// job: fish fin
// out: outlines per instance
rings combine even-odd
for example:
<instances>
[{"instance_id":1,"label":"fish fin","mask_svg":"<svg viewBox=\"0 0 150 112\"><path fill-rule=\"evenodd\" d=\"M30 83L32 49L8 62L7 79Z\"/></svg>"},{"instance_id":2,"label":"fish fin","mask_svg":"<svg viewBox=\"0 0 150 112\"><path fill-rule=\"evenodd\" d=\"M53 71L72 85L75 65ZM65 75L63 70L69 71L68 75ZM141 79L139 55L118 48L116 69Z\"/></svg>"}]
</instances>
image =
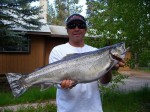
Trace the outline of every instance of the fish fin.
<instances>
[{"instance_id":1,"label":"fish fin","mask_svg":"<svg viewBox=\"0 0 150 112\"><path fill-rule=\"evenodd\" d=\"M18 97L24 93L27 89L27 88L23 86L25 76L20 74L14 73L7 73L6 76L11 88L12 92L15 97Z\"/></svg>"},{"instance_id":2,"label":"fish fin","mask_svg":"<svg viewBox=\"0 0 150 112\"><path fill-rule=\"evenodd\" d=\"M43 83L45 84L41 84L41 88L40 91L43 91L48 89L53 86L55 85L52 83Z\"/></svg>"}]
</instances>

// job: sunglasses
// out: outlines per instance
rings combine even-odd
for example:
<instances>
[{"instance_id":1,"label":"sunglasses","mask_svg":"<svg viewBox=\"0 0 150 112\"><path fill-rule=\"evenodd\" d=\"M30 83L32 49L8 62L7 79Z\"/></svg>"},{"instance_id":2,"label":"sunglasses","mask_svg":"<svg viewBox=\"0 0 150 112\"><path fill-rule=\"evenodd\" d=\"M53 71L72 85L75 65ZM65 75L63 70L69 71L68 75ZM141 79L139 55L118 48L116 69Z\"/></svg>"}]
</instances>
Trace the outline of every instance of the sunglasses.
<instances>
[{"instance_id":1,"label":"sunglasses","mask_svg":"<svg viewBox=\"0 0 150 112\"><path fill-rule=\"evenodd\" d=\"M77 27L80 29L86 29L86 24L82 23L75 23L67 25L67 29L75 29Z\"/></svg>"}]
</instances>

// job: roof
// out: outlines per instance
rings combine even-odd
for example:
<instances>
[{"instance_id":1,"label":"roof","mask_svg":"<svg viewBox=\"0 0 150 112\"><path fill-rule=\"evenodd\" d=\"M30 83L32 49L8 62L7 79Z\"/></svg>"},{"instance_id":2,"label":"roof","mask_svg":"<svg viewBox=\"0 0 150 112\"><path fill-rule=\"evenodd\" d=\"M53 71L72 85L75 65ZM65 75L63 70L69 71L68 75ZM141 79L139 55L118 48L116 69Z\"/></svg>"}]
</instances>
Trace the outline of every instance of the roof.
<instances>
[{"instance_id":1,"label":"roof","mask_svg":"<svg viewBox=\"0 0 150 112\"><path fill-rule=\"evenodd\" d=\"M44 23L46 24L44 26L43 24L39 30L28 30L21 27L17 27L17 26L13 28L13 30L22 31L34 32L38 32L49 33L51 32L49 26L47 25L45 20L43 19L39 20Z\"/></svg>"},{"instance_id":2,"label":"roof","mask_svg":"<svg viewBox=\"0 0 150 112\"><path fill-rule=\"evenodd\" d=\"M53 25L49 25L50 30L52 35L59 35L64 36L68 36L67 31L65 27L66 26L59 26Z\"/></svg>"},{"instance_id":3,"label":"roof","mask_svg":"<svg viewBox=\"0 0 150 112\"><path fill-rule=\"evenodd\" d=\"M50 25L46 24L44 26L43 24L39 30L28 30L21 27L14 27L13 30L22 31L27 31L28 33L37 34L47 35L60 36L68 36L67 31L65 27L65 26ZM44 19L43 18L41 22L45 23Z\"/></svg>"}]
</instances>

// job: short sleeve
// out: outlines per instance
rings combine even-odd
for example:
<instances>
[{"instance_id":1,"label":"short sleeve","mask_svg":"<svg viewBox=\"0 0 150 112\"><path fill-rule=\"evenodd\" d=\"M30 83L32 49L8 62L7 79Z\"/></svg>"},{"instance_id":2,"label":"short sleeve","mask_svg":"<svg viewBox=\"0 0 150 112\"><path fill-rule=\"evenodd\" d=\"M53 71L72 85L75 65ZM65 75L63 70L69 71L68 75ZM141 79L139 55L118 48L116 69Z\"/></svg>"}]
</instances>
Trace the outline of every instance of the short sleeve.
<instances>
[{"instance_id":1,"label":"short sleeve","mask_svg":"<svg viewBox=\"0 0 150 112\"><path fill-rule=\"evenodd\" d=\"M56 47L54 47L51 52L49 56L49 63L52 63L57 61L61 59L60 56L60 55Z\"/></svg>"}]
</instances>

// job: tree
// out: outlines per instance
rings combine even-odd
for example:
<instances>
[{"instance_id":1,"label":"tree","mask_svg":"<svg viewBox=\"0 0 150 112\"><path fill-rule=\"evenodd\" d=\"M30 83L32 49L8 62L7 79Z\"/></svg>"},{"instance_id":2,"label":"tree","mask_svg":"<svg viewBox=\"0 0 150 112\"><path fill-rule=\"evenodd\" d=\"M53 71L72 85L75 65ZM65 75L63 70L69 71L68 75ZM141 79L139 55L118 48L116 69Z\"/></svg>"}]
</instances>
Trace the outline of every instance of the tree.
<instances>
[{"instance_id":1,"label":"tree","mask_svg":"<svg viewBox=\"0 0 150 112\"><path fill-rule=\"evenodd\" d=\"M107 45L122 41L126 42L126 45L130 47L130 49L132 56L132 62L135 62L134 67L138 67L139 63L142 58L141 57L143 52L147 52L148 57L150 57L150 39L149 37L150 33L149 28L150 30L150 1L148 0L132 0L134 1L128 0L121 1L119 0L102 0L98 2L88 2L88 4L92 5L91 10L90 8L91 11L88 17L90 25L90 29L95 29L89 32L89 34L91 34L98 35L102 37L101 40L107 44ZM150 62L150 60L148 60L144 63L146 63Z\"/></svg>"},{"instance_id":2,"label":"tree","mask_svg":"<svg viewBox=\"0 0 150 112\"><path fill-rule=\"evenodd\" d=\"M67 17L71 14L75 13L79 13L83 10L81 10L82 6L78 5L78 1L80 0L55 0L54 4L48 4L48 23L50 24L61 25L65 25L65 22L64 22Z\"/></svg>"},{"instance_id":3,"label":"tree","mask_svg":"<svg viewBox=\"0 0 150 112\"><path fill-rule=\"evenodd\" d=\"M40 12L41 7L35 7L37 6L31 7L30 4L32 2L39 1L37 0L1 0L0 3L0 47L6 46L8 44L12 42L16 42L20 40L20 37L26 33L18 32L14 31L13 28L20 27L24 29L30 30L30 29L34 30L38 30L43 23L40 22L40 18L41 19L38 15Z\"/></svg>"}]
</instances>

